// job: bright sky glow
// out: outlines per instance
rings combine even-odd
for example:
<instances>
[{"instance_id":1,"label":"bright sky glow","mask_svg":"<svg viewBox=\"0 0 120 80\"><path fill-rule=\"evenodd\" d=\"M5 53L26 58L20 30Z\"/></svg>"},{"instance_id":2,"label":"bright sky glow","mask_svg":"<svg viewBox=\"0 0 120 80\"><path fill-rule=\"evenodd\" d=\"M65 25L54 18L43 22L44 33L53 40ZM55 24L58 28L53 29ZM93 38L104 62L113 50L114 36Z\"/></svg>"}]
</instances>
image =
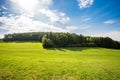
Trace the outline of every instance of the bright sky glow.
<instances>
[{"instance_id":1,"label":"bright sky glow","mask_svg":"<svg viewBox=\"0 0 120 80\"><path fill-rule=\"evenodd\" d=\"M33 10L35 9L38 3L38 0L17 0L15 1L20 7L20 8L24 9L28 11Z\"/></svg>"}]
</instances>

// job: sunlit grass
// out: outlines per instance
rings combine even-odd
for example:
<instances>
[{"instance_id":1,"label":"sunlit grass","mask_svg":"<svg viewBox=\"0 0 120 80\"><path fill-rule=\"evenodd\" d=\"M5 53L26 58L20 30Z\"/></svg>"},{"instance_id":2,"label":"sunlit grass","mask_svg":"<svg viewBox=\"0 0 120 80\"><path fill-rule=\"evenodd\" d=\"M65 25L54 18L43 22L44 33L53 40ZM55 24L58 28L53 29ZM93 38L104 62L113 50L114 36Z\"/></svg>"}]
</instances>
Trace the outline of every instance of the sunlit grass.
<instances>
[{"instance_id":1,"label":"sunlit grass","mask_svg":"<svg viewBox=\"0 0 120 80\"><path fill-rule=\"evenodd\" d=\"M43 49L41 43L0 43L0 80L119 80L120 78L120 50L111 49L99 48L77 48L79 47L73 48L57 48Z\"/></svg>"}]
</instances>

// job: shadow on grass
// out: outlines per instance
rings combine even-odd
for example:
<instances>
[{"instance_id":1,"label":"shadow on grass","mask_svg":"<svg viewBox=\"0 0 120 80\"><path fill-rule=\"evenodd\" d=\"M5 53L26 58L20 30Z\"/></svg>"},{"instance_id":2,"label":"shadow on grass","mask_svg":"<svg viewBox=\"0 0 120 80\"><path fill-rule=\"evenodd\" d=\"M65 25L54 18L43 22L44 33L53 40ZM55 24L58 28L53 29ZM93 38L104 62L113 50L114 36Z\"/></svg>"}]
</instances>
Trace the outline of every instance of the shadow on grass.
<instances>
[{"instance_id":1,"label":"shadow on grass","mask_svg":"<svg viewBox=\"0 0 120 80\"><path fill-rule=\"evenodd\" d=\"M47 50L57 50L65 52L68 50L71 51L81 51L91 49L99 49L99 47L65 47L63 48L44 48Z\"/></svg>"}]
</instances>

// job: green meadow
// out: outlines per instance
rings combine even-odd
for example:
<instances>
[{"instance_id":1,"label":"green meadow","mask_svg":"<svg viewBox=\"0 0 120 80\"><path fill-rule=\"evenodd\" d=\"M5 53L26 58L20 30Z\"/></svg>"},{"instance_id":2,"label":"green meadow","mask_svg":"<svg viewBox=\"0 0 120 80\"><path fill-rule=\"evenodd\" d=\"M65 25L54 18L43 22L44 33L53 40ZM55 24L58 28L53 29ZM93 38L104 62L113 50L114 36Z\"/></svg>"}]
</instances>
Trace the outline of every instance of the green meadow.
<instances>
[{"instance_id":1,"label":"green meadow","mask_svg":"<svg viewBox=\"0 0 120 80\"><path fill-rule=\"evenodd\" d=\"M73 47L65 48L51 48L45 49L43 48L41 43L32 43L28 42L22 43L16 43L12 42L14 43L0 43L0 80L120 80L120 50L116 49L98 48L81 47L77 47L71 48Z\"/></svg>"}]
</instances>

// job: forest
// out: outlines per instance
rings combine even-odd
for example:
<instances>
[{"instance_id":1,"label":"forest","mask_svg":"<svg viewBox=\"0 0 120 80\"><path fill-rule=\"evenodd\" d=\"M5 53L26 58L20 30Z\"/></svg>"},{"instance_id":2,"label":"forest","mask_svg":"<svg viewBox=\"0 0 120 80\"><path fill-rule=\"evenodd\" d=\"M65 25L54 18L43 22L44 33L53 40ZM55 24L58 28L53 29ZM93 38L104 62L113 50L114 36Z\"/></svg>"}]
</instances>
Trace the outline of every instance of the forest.
<instances>
[{"instance_id":1,"label":"forest","mask_svg":"<svg viewBox=\"0 0 120 80\"><path fill-rule=\"evenodd\" d=\"M84 36L80 34L80 35L73 33L61 33L63 32L59 33L55 32L54 33L52 32L33 32L29 33L20 33L6 34L4 37L3 41L8 42L42 42L42 44L44 48L59 47L100 47L109 48L120 49L120 43L119 41L115 41L108 37L98 37Z\"/></svg>"}]
</instances>

